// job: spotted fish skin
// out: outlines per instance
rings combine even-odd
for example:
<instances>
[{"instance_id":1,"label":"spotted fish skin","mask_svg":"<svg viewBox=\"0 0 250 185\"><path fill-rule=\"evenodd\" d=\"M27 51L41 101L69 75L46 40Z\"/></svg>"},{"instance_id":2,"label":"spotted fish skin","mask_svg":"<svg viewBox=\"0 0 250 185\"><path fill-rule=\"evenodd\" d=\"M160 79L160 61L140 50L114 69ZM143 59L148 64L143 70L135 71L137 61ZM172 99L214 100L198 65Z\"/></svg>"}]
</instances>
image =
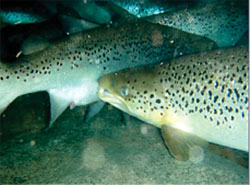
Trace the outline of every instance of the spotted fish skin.
<instances>
[{"instance_id":1,"label":"spotted fish skin","mask_svg":"<svg viewBox=\"0 0 250 185\"><path fill-rule=\"evenodd\" d=\"M187 32L205 36L211 39L217 43L219 47L234 46L241 37L248 29L248 6L247 2L241 1L219 0L220 1L215 0L207 3L202 3L197 6L183 10L175 11L145 18L147 21L173 27Z\"/></svg>"},{"instance_id":2,"label":"spotted fish skin","mask_svg":"<svg viewBox=\"0 0 250 185\"><path fill-rule=\"evenodd\" d=\"M99 90L98 94L101 99L142 120L158 127L165 125L193 134L209 142L214 143L245 151L248 151L248 62L248 47L240 47L238 48L233 48L218 50L181 57L177 59L173 59L169 62L159 64L155 65L124 70L120 72L106 75L99 79Z\"/></svg>"},{"instance_id":3,"label":"spotted fish skin","mask_svg":"<svg viewBox=\"0 0 250 185\"><path fill-rule=\"evenodd\" d=\"M54 121L60 113L72 102L76 105L84 105L98 100L97 93L97 79L103 75L108 73L135 66L148 64L153 62L157 62L163 59L186 54L213 49L217 47L214 42L206 38L182 32L175 29L148 23L139 22L125 24L118 27L104 28L96 29L88 32L78 33L51 45L50 47L40 52L22 58L14 63L0 63L0 97L0 113L19 95L40 91L48 91L51 97L52 110L54 105L56 107L61 106L60 111L55 108L55 114Z\"/></svg>"}]
</instances>

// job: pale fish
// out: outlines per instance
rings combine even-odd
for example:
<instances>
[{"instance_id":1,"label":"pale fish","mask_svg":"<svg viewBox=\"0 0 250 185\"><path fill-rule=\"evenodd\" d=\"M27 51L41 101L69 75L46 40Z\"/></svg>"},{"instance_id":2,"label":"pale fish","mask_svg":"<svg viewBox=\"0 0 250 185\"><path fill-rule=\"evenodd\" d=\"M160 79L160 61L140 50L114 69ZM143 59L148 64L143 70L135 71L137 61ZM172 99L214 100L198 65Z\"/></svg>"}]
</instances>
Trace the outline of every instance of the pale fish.
<instances>
[{"instance_id":1,"label":"pale fish","mask_svg":"<svg viewBox=\"0 0 250 185\"><path fill-rule=\"evenodd\" d=\"M244 151L248 151L248 56L248 47L240 47L218 50L185 56L162 63L148 66L129 69L103 76L99 80L99 87L98 96L104 101L109 103L135 117L161 128L163 137L166 144L172 155L179 160L188 160L196 146L205 146L207 141L213 143L233 148Z\"/></svg>"},{"instance_id":2,"label":"pale fish","mask_svg":"<svg viewBox=\"0 0 250 185\"><path fill-rule=\"evenodd\" d=\"M190 1L185 2L163 1L143 0L138 1L130 0L111 0L109 1L121 7L127 11L138 18L140 18L155 15L167 12L176 10L181 9L187 8L190 3Z\"/></svg>"},{"instance_id":3,"label":"pale fish","mask_svg":"<svg viewBox=\"0 0 250 185\"><path fill-rule=\"evenodd\" d=\"M214 42L206 38L187 33L171 28L149 23L139 22L125 24L118 27L101 28L86 32L76 34L50 45L47 49L45 49L40 52L23 57L13 63L0 63L0 113L2 113L11 102L17 97L24 94L40 91L46 91L50 94L51 110L51 123L55 121L60 114L70 105L73 107L76 105L85 105L94 102L98 100L97 92L98 86L97 79L105 74L130 67L142 65L157 62L164 59L171 58L190 53L194 53L213 49L217 47Z\"/></svg>"},{"instance_id":4,"label":"pale fish","mask_svg":"<svg viewBox=\"0 0 250 185\"><path fill-rule=\"evenodd\" d=\"M0 16L5 24L6 23L13 25L22 24L40 23L45 21L49 19L52 15L49 10L40 4L36 2L30 3L31 2L26 2L28 4L25 4L25 2L17 2L13 3L14 2L3 1L1 4L0 12Z\"/></svg>"}]
</instances>

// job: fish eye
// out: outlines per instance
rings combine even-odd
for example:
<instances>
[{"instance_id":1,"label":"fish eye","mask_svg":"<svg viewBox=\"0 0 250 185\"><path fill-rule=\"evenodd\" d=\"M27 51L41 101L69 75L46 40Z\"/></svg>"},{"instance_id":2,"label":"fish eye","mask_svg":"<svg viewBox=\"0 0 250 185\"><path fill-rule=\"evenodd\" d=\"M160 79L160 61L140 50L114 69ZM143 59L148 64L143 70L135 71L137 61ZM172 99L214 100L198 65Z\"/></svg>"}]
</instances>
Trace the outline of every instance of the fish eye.
<instances>
[{"instance_id":1,"label":"fish eye","mask_svg":"<svg viewBox=\"0 0 250 185\"><path fill-rule=\"evenodd\" d=\"M127 96L128 94L128 88L126 87L122 87L120 93L122 94L120 95Z\"/></svg>"}]
</instances>

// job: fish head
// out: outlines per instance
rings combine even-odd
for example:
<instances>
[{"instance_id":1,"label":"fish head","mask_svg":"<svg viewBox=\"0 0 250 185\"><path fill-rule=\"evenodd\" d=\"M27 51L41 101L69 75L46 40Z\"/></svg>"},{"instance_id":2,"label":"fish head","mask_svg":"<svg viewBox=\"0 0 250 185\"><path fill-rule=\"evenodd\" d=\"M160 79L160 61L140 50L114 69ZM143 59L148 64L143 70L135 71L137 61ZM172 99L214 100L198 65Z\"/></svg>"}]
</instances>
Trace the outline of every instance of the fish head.
<instances>
[{"instance_id":1,"label":"fish head","mask_svg":"<svg viewBox=\"0 0 250 185\"><path fill-rule=\"evenodd\" d=\"M130 106L126 100L131 96L130 89L130 85L124 82L127 80L126 76L127 75L122 72L115 72L117 73L112 73L104 76L99 79L98 84L98 95L100 99L111 104L116 107L128 113L131 111Z\"/></svg>"},{"instance_id":2,"label":"fish head","mask_svg":"<svg viewBox=\"0 0 250 185\"><path fill-rule=\"evenodd\" d=\"M114 73L111 73L102 77L98 80L99 86L98 95L100 99L111 104L112 105L125 112L142 120L150 123L158 126L162 120L165 114L165 110L166 106L164 106L165 102L159 95L160 92L157 92L157 89L161 89L157 83L151 82L155 79L155 73L152 73L151 71L153 67L145 67L143 68L133 68Z\"/></svg>"}]
</instances>

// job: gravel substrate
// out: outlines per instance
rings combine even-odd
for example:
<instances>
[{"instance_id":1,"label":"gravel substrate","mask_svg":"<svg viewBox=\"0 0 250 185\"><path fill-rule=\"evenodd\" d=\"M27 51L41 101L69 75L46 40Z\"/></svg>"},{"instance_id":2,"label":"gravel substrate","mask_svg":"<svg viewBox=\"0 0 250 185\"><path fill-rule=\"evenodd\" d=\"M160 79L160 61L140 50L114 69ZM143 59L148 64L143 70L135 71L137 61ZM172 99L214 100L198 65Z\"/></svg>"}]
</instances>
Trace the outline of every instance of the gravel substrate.
<instances>
[{"instance_id":1,"label":"gravel substrate","mask_svg":"<svg viewBox=\"0 0 250 185\"><path fill-rule=\"evenodd\" d=\"M95 117L87 123L82 122L86 107L78 107L72 110L67 110L56 122L54 126L48 132L44 131L36 133L22 134L11 138L3 142L0 146L0 175L1 183L7 184L12 183L38 184L39 183L68 183L87 184L91 183L106 184L131 184L205 184L248 184L248 169L241 166L234 162L228 160L211 151L205 151L204 158L200 163L196 164L192 162L179 162L172 158L165 146L160 135L160 130L153 126L144 123L132 117L124 116L122 112L109 105L105 105L104 109Z\"/></svg>"}]
</instances>

